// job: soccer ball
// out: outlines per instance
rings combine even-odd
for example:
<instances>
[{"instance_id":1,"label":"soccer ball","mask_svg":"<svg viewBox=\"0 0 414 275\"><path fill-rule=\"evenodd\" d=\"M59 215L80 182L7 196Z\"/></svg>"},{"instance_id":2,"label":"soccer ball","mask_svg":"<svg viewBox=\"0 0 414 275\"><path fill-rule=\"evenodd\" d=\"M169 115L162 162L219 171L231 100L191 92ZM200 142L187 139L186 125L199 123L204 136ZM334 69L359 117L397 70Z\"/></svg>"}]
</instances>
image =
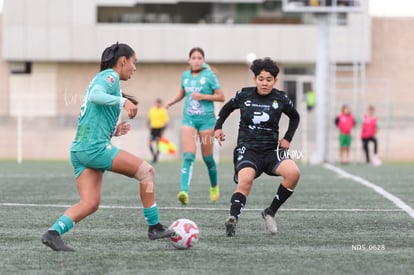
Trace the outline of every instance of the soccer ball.
<instances>
[{"instance_id":1,"label":"soccer ball","mask_svg":"<svg viewBox=\"0 0 414 275\"><path fill-rule=\"evenodd\" d=\"M175 221L170 225L169 229L174 230L175 233L170 237L170 242L174 248L179 249L187 249L192 247L198 242L199 238L198 236L199 232L198 226L191 220L182 218Z\"/></svg>"}]
</instances>

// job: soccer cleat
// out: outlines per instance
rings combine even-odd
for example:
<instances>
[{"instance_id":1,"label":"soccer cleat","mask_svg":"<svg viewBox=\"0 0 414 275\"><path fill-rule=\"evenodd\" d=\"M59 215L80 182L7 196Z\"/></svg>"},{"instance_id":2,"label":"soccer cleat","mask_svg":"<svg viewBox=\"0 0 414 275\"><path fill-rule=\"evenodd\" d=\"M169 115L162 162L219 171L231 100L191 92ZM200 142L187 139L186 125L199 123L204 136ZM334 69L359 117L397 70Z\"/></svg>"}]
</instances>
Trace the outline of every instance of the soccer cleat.
<instances>
[{"instance_id":1,"label":"soccer cleat","mask_svg":"<svg viewBox=\"0 0 414 275\"><path fill-rule=\"evenodd\" d=\"M382 162L377 155L374 155L371 163L372 163L373 166L379 166L383 163Z\"/></svg>"},{"instance_id":2,"label":"soccer cleat","mask_svg":"<svg viewBox=\"0 0 414 275\"><path fill-rule=\"evenodd\" d=\"M237 218L233 216L230 216L226 219L225 224L226 230L226 234L228 237L232 237L235 236L235 231L237 223Z\"/></svg>"},{"instance_id":3,"label":"soccer cleat","mask_svg":"<svg viewBox=\"0 0 414 275\"><path fill-rule=\"evenodd\" d=\"M189 201L189 197L187 192L185 191L180 191L177 196L177 199L184 205L188 205Z\"/></svg>"},{"instance_id":4,"label":"soccer cleat","mask_svg":"<svg viewBox=\"0 0 414 275\"><path fill-rule=\"evenodd\" d=\"M277 233L277 227L276 222L274 218L274 217L275 216L270 214L268 209L264 209L261 213L262 216L265 222L266 229L273 235Z\"/></svg>"},{"instance_id":5,"label":"soccer cleat","mask_svg":"<svg viewBox=\"0 0 414 275\"><path fill-rule=\"evenodd\" d=\"M168 227L158 223L159 224L149 226L148 232L148 236L150 240L153 240L162 238L166 238L171 236L175 233L174 230L169 229Z\"/></svg>"},{"instance_id":6,"label":"soccer cleat","mask_svg":"<svg viewBox=\"0 0 414 275\"><path fill-rule=\"evenodd\" d=\"M214 187L210 187L210 200L213 202L217 201L219 199L220 195L219 186L217 185Z\"/></svg>"},{"instance_id":7,"label":"soccer cleat","mask_svg":"<svg viewBox=\"0 0 414 275\"><path fill-rule=\"evenodd\" d=\"M55 231L50 230L43 234L43 235L41 239L42 243L55 251L63 251L72 252L76 250L72 248L66 245L65 245L60 236L56 231Z\"/></svg>"}]
</instances>

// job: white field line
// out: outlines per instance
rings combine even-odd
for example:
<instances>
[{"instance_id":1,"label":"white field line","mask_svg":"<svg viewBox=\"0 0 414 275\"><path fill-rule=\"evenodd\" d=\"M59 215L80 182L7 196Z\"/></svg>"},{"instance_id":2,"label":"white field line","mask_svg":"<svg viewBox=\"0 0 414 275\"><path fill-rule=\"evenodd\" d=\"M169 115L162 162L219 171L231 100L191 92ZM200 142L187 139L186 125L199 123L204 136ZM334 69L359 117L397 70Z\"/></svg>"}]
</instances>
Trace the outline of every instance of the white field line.
<instances>
[{"instance_id":1,"label":"white field line","mask_svg":"<svg viewBox=\"0 0 414 275\"><path fill-rule=\"evenodd\" d=\"M414 218L414 209L412 208L404 202L399 198L390 193L381 187L369 181L362 178L349 173L337 167L330 164L324 164L324 167L335 172L339 175L343 177L352 179L352 180L361 184L369 188L370 188L388 200L394 203L397 207L401 209L405 212L411 217Z\"/></svg>"},{"instance_id":2,"label":"white field line","mask_svg":"<svg viewBox=\"0 0 414 275\"><path fill-rule=\"evenodd\" d=\"M287 209L285 208L280 211L305 212L400 212L403 210L393 209L337 209L307 208L293 208ZM55 204L43 204L21 203L0 203L0 206L16 207L20 207L57 208L67 208L71 205ZM202 211L229 211L229 208L213 208L183 207L159 207L159 209L164 210L186 210L195 211L193 210ZM141 209L144 207L138 206L133 206L111 205L100 205L99 209ZM243 211L261 211L264 209L243 209Z\"/></svg>"}]
</instances>

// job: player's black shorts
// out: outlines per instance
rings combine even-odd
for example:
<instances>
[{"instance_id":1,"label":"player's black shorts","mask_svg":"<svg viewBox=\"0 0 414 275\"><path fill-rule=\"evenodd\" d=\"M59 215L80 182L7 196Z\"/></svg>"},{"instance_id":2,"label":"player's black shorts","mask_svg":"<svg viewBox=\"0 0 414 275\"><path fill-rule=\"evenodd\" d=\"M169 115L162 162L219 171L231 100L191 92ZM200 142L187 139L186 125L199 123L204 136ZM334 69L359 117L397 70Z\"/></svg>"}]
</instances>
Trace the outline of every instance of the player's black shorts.
<instances>
[{"instance_id":1,"label":"player's black shorts","mask_svg":"<svg viewBox=\"0 0 414 275\"><path fill-rule=\"evenodd\" d=\"M150 140L154 141L159 140L164 129L165 128L151 128L150 133Z\"/></svg>"},{"instance_id":2,"label":"player's black shorts","mask_svg":"<svg viewBox=\"0 0 414 275\"><path fill-rule=\"evenodd\" d=\"M263 172L271 176L277 176L273 173L284 159L290 159L289 153L285 149L277 147L277 149L263 152L246 148L245 146L237 146L234 150L233 154L234 172L234 181L237 185L238 181L238 172L242 169L248 167L255 169L256 173L255 178L259 177Z\"/></svg>"}]
</instances>

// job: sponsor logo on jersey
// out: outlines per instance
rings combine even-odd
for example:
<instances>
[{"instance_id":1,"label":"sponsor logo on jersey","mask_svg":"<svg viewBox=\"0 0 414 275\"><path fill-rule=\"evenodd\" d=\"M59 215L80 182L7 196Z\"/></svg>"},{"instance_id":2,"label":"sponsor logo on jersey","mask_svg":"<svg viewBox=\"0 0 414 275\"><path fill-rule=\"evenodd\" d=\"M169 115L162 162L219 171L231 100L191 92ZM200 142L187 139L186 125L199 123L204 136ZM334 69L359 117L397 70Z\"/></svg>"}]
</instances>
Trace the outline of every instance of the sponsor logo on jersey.
<instances>
[{"instance_id":1,"label":"sponsor logo on jersey","mask_svg":"<svg viewBox=\"0 0 414 275\"><path fill-rule=\"evenodd\" d=\"M269 110L270 108L270 106L265 104L259 104L255 103L250 100L246 100L244 103L245 106L247 107L251 107L260 108L264 110Z\"/></svg>"},{"instance_id":2,"label":"sponsor logo on jersey","mask_svg":"<svg viewBox=\"0 0 414 275\"><path fill-rule=\"evenodd\" d=\"M266 122L268 121L270 116L268 116L270 115L264 112L254 112L254 116L252 120L254 124L260 124L262 122Z\"/></svg>"},{"instance_id":3,"label":"sponsor logo on jersey","mask_svg":"<svg viewBox=\"0 0 414 275\"><path fill-rule=\"evenodd\" d=\"M108 75L107 77L107 81L109 84L113 84L115 81L115 79L112 75Z\"/></svg>"},{"instance_id":4,"label":"sponsor logo on jersey","mask_svg":"<svg viewBox=\"0 0 414 275\"><path fill-rule=\"evenodd\" d=\"M200 93L202 89L202 87L198 86L184 86L185 91L188 93Z\"/></svg>"}]
</instances>

